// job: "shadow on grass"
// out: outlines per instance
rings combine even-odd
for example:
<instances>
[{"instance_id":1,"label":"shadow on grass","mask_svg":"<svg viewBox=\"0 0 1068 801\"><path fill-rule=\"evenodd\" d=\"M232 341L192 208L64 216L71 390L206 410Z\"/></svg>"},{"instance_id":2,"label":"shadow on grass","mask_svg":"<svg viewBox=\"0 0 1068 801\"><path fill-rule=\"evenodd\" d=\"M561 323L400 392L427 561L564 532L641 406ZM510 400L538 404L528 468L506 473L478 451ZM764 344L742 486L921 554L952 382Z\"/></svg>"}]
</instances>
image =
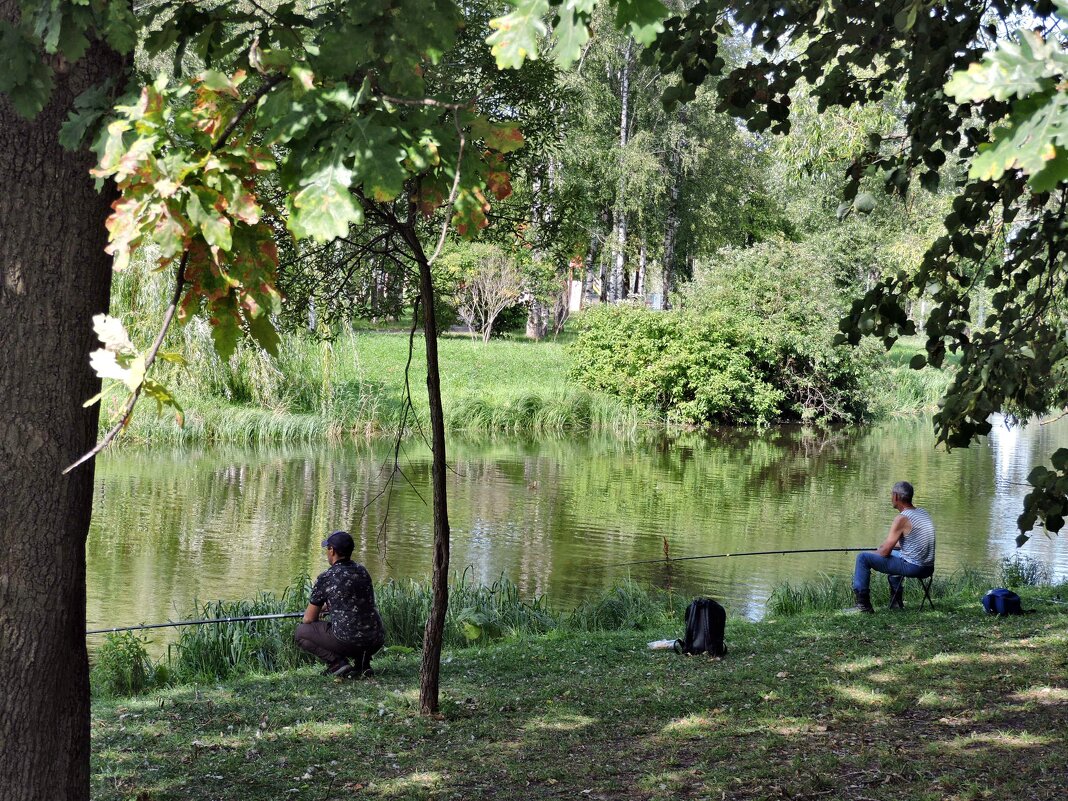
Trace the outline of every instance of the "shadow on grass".
<instances>
[{"instance_id":1,"label":"shadow on grass","mask_svg":"<svg viewBox=\"0 0 1068 801\"><path fill-rule=\"evenodd\" d=\"M984 797L993 787L1006 797L1060 799L1068 779L1068 614L1046 610L1028 617L996 620L961 606L920 613L802 617L760 624L731 620L728 632L732 653L721 662L645 650L642 634L553 635L453 653L442 667L443 719L418 716L418 653L376 660L377 679L365 682L332 682L310 669L245 680L228 687L172 689L156 697L115 702L95 709L93 794L98 799L564 798L626 799L733 798L971 799Z\"/></svg>"}]
</instances>

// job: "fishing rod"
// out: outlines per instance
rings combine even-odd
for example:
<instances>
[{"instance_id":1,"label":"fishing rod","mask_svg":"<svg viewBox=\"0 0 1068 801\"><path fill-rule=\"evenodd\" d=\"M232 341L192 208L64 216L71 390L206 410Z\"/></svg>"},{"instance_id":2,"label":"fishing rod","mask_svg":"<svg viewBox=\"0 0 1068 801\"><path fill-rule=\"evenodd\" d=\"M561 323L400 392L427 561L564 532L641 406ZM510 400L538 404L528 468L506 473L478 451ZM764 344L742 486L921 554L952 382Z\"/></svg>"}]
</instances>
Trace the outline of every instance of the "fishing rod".
<instances>
[{"instance_id":1,"label":"fishing rod","mask_svg":"<svg viewBox=\"0 0 1068 801\"><path fill-rule=\"evenodd\" d=\"M650 564L668 564L683 561L722 558L749 556L778 555L813 553L824 553L872 551L876 548L821 548L815 549L777 550L744 552L678 557L671 557L667 556L657 559L640 560L606 565L604 567L617 567Z\"/></svg>"},{"instance_id":2,"label":"fishing rod","mask_svg":"<svg viewBox=\"0 0 1068 801\"><path fill-rule=\"evenodd\" d=\"M291 613L282 613L206 619L189 620L161 623L109 628L86 631L86 635L100 634L149 629L220 623L227 623L303 617L304 612L295 612Z\"/></svg>"}]
</instances>

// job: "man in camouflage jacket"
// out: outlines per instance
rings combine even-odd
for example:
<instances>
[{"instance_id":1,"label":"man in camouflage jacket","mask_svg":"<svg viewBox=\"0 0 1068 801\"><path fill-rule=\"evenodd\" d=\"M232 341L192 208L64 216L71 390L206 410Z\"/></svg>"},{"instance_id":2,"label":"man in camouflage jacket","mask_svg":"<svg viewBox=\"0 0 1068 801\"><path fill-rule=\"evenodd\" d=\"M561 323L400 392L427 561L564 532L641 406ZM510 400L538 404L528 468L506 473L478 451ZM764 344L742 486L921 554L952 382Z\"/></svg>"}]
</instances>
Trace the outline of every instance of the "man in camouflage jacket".
<instances>
[{"instance_id":1,"label":"man in camouflage jacket","mask_svg":"<svg viewBox=\"0 0 1068 801\"><path fill-rule=\"evenodd\" d=\"M351 560L355 542L347 532L335 531L323 543L331 567L318 576L312 589L302 623L296 627L295 639L299 647L327 663L325 673L336 677L373 675L370 657L384 645L384 625L375 604L372 580L365 567ZM319 620L322 612L330 612L330 622Z\"/></svg>"}]
</instances>

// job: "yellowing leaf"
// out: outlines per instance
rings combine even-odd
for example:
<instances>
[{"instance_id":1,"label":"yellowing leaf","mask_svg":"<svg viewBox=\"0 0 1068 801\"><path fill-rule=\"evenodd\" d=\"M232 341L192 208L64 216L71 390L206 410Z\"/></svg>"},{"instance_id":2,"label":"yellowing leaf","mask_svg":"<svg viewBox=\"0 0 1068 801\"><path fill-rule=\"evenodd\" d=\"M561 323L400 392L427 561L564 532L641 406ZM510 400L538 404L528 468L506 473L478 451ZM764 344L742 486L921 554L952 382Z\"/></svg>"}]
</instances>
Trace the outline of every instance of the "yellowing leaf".
<instances>
[{"instance_id":1,"label":"yellowing leaf","mask_svg":"<svg viewBox=\"0 0 1068 801\"><path fill-rule=\"evenodd\" d=\"M518 69L527 58L534 59L538 57L539 38L545 36L549 32L544 20L550 9L549 0L519 0L511 12L490 22L490 27L495 30L485 41L491 45L491 51L496 60L499 69Z\"/></svg>"}]
</instances>

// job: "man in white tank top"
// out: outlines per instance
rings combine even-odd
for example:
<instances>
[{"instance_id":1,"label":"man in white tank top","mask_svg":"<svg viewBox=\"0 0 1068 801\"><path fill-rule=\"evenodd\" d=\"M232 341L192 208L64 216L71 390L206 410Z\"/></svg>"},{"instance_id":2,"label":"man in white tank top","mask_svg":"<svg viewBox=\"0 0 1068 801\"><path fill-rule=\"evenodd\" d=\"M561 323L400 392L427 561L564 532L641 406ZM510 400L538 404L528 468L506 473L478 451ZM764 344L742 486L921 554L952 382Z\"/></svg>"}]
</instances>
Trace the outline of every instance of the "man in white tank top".
<instances>
[{"instance_id":1,"label":"man in white tank top","mask_svg":"<svg viewBox=\"0 0 1068 801\"><path fill-rule=\"evenodd\" d=\"M899 513L892 522L887 539L876 551L858 553L852 585L857 609L869 613L874 611L870 599L870 575L872 570L887 574L894 602L892 608L903 608L898 591L902 577L927 577L933 574L935 554L935 526L927 511L913 506L914 487L906 481L895 483L891 493L891 503Z\"/></svg>"}]
</instances>

